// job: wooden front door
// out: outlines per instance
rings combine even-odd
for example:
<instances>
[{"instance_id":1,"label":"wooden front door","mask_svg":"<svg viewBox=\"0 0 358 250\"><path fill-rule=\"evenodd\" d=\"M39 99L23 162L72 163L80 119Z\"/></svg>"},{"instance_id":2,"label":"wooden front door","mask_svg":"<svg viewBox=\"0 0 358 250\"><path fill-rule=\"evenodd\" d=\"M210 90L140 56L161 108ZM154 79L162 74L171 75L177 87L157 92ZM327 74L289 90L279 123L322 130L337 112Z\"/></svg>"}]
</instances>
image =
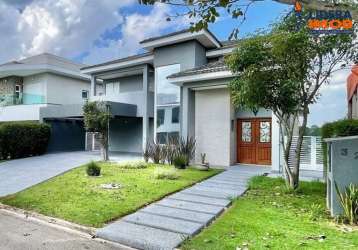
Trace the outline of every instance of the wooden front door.
<instances>
[{"instance_id":1,"label":"wooden front door","mask_svg":"<svg viewBox=\"0 0 358 250\"><path fill-rule=\"evenodd\" d=\"M238 119L237 128L237 157L239 163L255 164L266 165L271 165L271 139L272 135L271 122L271 118L250 118L248 119Z\"/></svg>"}]
</instances>

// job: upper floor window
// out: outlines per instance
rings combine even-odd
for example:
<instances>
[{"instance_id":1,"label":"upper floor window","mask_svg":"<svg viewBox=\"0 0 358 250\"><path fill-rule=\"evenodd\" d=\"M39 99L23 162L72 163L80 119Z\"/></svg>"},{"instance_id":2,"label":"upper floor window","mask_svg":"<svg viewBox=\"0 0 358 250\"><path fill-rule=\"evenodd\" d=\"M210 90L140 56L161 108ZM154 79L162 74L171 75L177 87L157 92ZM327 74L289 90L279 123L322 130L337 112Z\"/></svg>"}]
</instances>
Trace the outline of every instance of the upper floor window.
<instances>
[{"instance_id":1,"label":"upper floor window","mask_svg":"<svg viewBox=\"0 0 358 250\"><path fill-rule=\"evenodd\" d=\"M82 90L82 98L84 99L88 99L89 91L87 90Z\"/></svg>"},{"instance_id":2,"label":"upper floor window","mask_svg":"<svg viewBox=\"0 0 358 250\"><path fill-rule=\"evenodd\" d=\"M120 82L118 81L113 81L115 82L110 82L106 83L106 93L104 94L109 95L116 95L120 93Z\"/></svg>"},{"instance_id":3,"label":"upper floor window","mask_svg":"<svg viewBox=\"0 0 358 250\"><path fill-rule=\"evenodd\" d=\"M164 124L165 118L165 110L163 109L158 109L157 112L157 127L158 127Z\"/></svg>"},{"instance_id":4,"label":"upper floor window","mask_svg":"<svg viewBox=\"0 0 358 250\"><path fill-rule=\"evenodd\" d=\"M172 110L172 123L179 123L179 116L180 108L178 107L174 107Z\"/></svg>"},{"instance_id":5,"label":"upper floor window","mask_svg":"<svg viewBox=\"0 0 358 250\"><path fill-rule=\"evenodd\" d=\"M160 67L157 67L155 71L156 71L155 80L156 78L156 91L157 105L164 105L180 103L180 89L179 87L175 85L170 83L167 78L170 75L176 73L180 71L180 64L175 64L173 65L164 66Z\"/></svg>"}]
</instances>

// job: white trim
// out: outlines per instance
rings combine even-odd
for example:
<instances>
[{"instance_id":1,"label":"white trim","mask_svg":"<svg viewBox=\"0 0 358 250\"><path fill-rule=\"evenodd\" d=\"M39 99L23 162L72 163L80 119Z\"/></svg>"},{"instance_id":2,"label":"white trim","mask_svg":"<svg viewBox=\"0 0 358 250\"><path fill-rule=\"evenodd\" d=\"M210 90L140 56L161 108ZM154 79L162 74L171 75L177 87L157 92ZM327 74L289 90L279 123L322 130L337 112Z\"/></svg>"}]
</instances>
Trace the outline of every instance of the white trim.
<instances>
[{"instance_id":1,"label":"white trim","mask_svg":"<svg viewBox=\"0 0 358 250\"><path fill-rule=\"evenodd\" d=\"M330 142L339 141L350 140L354 140L358 139L358 136L348 136L344 137L330 138L324 139L324 142Z\"/></svg>"},{"instance_id":2,"label":"white trim","mask_svg":"<svg viewBox=\"0 0 358 250\"><path fill-rule=\"evenodd\" d=\"M86 69L81 70L81 73L86 74L91 74L100 72L105 71L109 71L111 70L123 68L133 66L147 63L151 63L154 59L154 55L149 55L142 57L133 59L131 60L114 63L109 64L107 65L97 66Z\"/></svg>"},{"instance_id":3,"label":"white trim","mask_svg":"<svg viewBox=\"0 0 358 250\"><path fill-rule=\"evenodd\" d=\"M207 47L220 48L221 46L219 42L207 31L205 30L200 30L202 31L191 33L190 31L183 33L176 34L171 36L160 38L151 41L143 42L141 43L143 48L151 51L152 50L157 47L160 47L173 44L178 44L178 43L196 39L197 40L205 46Z\"/></svg>"},{"instance_id":4,"label":"white trim","mask_svg":"<svg viewBox=\"0 0 358 250\"><path fill-rule=\"evenodd\" d=\"M200 87L196 87L190 88L193 90L198 91L203 90L218 89L226 88L228 87L227 84L219 84L221 85L205 86Z\"/></svg>"},{"instance_id":5,"label":"white trim","mask_svg":"<svg viewBox=\"0 0 358 250\"><path fill-rule=\"evenodd\" d=\"M224 78L229 78L234 76L231 71L221 71L219 72L213 72L201 74L192 75L188 76L177 77L173 78L169 78L169 81L174 84L179 85L181 85L186 82L192 82L210 80Z\"/></svg>"},{"instance_id":6,"label":"white trim","mask_svg":"<svg viewBox=\"0 0 358 250\"><path fill-rule=\"evenodd\" d=\"M210 58L226 55L232 53L234 51L235 47L229 47L231 48L226 48L211 50L206 52L206 57Z\"/></svg>"}]
</instances>

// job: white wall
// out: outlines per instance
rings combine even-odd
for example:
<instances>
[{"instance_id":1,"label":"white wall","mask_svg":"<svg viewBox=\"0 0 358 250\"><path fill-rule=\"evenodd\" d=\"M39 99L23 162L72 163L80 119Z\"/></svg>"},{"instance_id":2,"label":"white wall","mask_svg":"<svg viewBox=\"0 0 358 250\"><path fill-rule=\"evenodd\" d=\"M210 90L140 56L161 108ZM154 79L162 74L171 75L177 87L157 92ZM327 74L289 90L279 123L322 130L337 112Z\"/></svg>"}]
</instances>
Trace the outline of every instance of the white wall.
<instances>
[{"instance_id":1,"label":"white wall","mask_svg":"<svg viewBox=\"0 0 358 250\"><path fill-rule=\"evenodd\" d=\"M35 104L31 105L16 105L12 106L0 107L0 122L9 121L38 121L40 117L40 107L44 107L47 105L45 104Z\"/></svg>"},{"instance_id":2,"label":"white wall","mask_svg":"<svg viewBox=\"0 0 358 250\"><path fill-rule=\"evenodd\" d=\"M66 105L67 104L79 104L84 103L85 100L82 97L82 90L90 91L90 83L86 81L76 79L57 75L53 74L47 74L47 103L60 104Z\"/></svg>"},{"instance_id":3,"label":"white wall","mask_svg":"<svg viewBox=\"0 0 358 250\"><path fill-rule=\"evenodd\" d=\"M200 153L206 153L208 162L212 165L221 166L227 166L231 165L231 138L230 125L232 112L229 92L227 88L223 89L199 90L195 91L195 135L197 142L195 161L200 162Z\"/></svg>"}]
</instances>

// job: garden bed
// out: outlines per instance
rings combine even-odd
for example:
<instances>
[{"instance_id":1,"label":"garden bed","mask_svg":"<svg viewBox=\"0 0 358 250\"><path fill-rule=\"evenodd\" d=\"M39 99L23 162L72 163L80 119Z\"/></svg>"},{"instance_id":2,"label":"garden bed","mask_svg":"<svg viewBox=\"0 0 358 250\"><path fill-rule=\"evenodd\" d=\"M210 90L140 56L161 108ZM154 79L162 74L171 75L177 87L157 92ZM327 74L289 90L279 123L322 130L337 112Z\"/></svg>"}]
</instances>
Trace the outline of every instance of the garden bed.
<instances>
[{"instance_id":1,"label":"garden bed","mask_svg":"<svg viewBox=\"0 0 358 250\"><path fill-rule=\"evenodd\" d=\"M130 213L169 194L180 190L195 183L214 175L220 172L220 170L201 171L190 168L183 170L173 170L174 166L162 165L148 164L146 168L133 168L122 165L107 163L99 163L102 169L100 177L87 177L85 165L40 184L18 193L10 196L1 198L0 201L5 204L40 213L45 215L59 218L83 225L97 227L101 227L106 223ZM120 185L120 188L110 189L102 188L100 184L108 184L115 183ZM163 171L169 170L168 177L163 177Z\"/></svg>"}]
</instances>

